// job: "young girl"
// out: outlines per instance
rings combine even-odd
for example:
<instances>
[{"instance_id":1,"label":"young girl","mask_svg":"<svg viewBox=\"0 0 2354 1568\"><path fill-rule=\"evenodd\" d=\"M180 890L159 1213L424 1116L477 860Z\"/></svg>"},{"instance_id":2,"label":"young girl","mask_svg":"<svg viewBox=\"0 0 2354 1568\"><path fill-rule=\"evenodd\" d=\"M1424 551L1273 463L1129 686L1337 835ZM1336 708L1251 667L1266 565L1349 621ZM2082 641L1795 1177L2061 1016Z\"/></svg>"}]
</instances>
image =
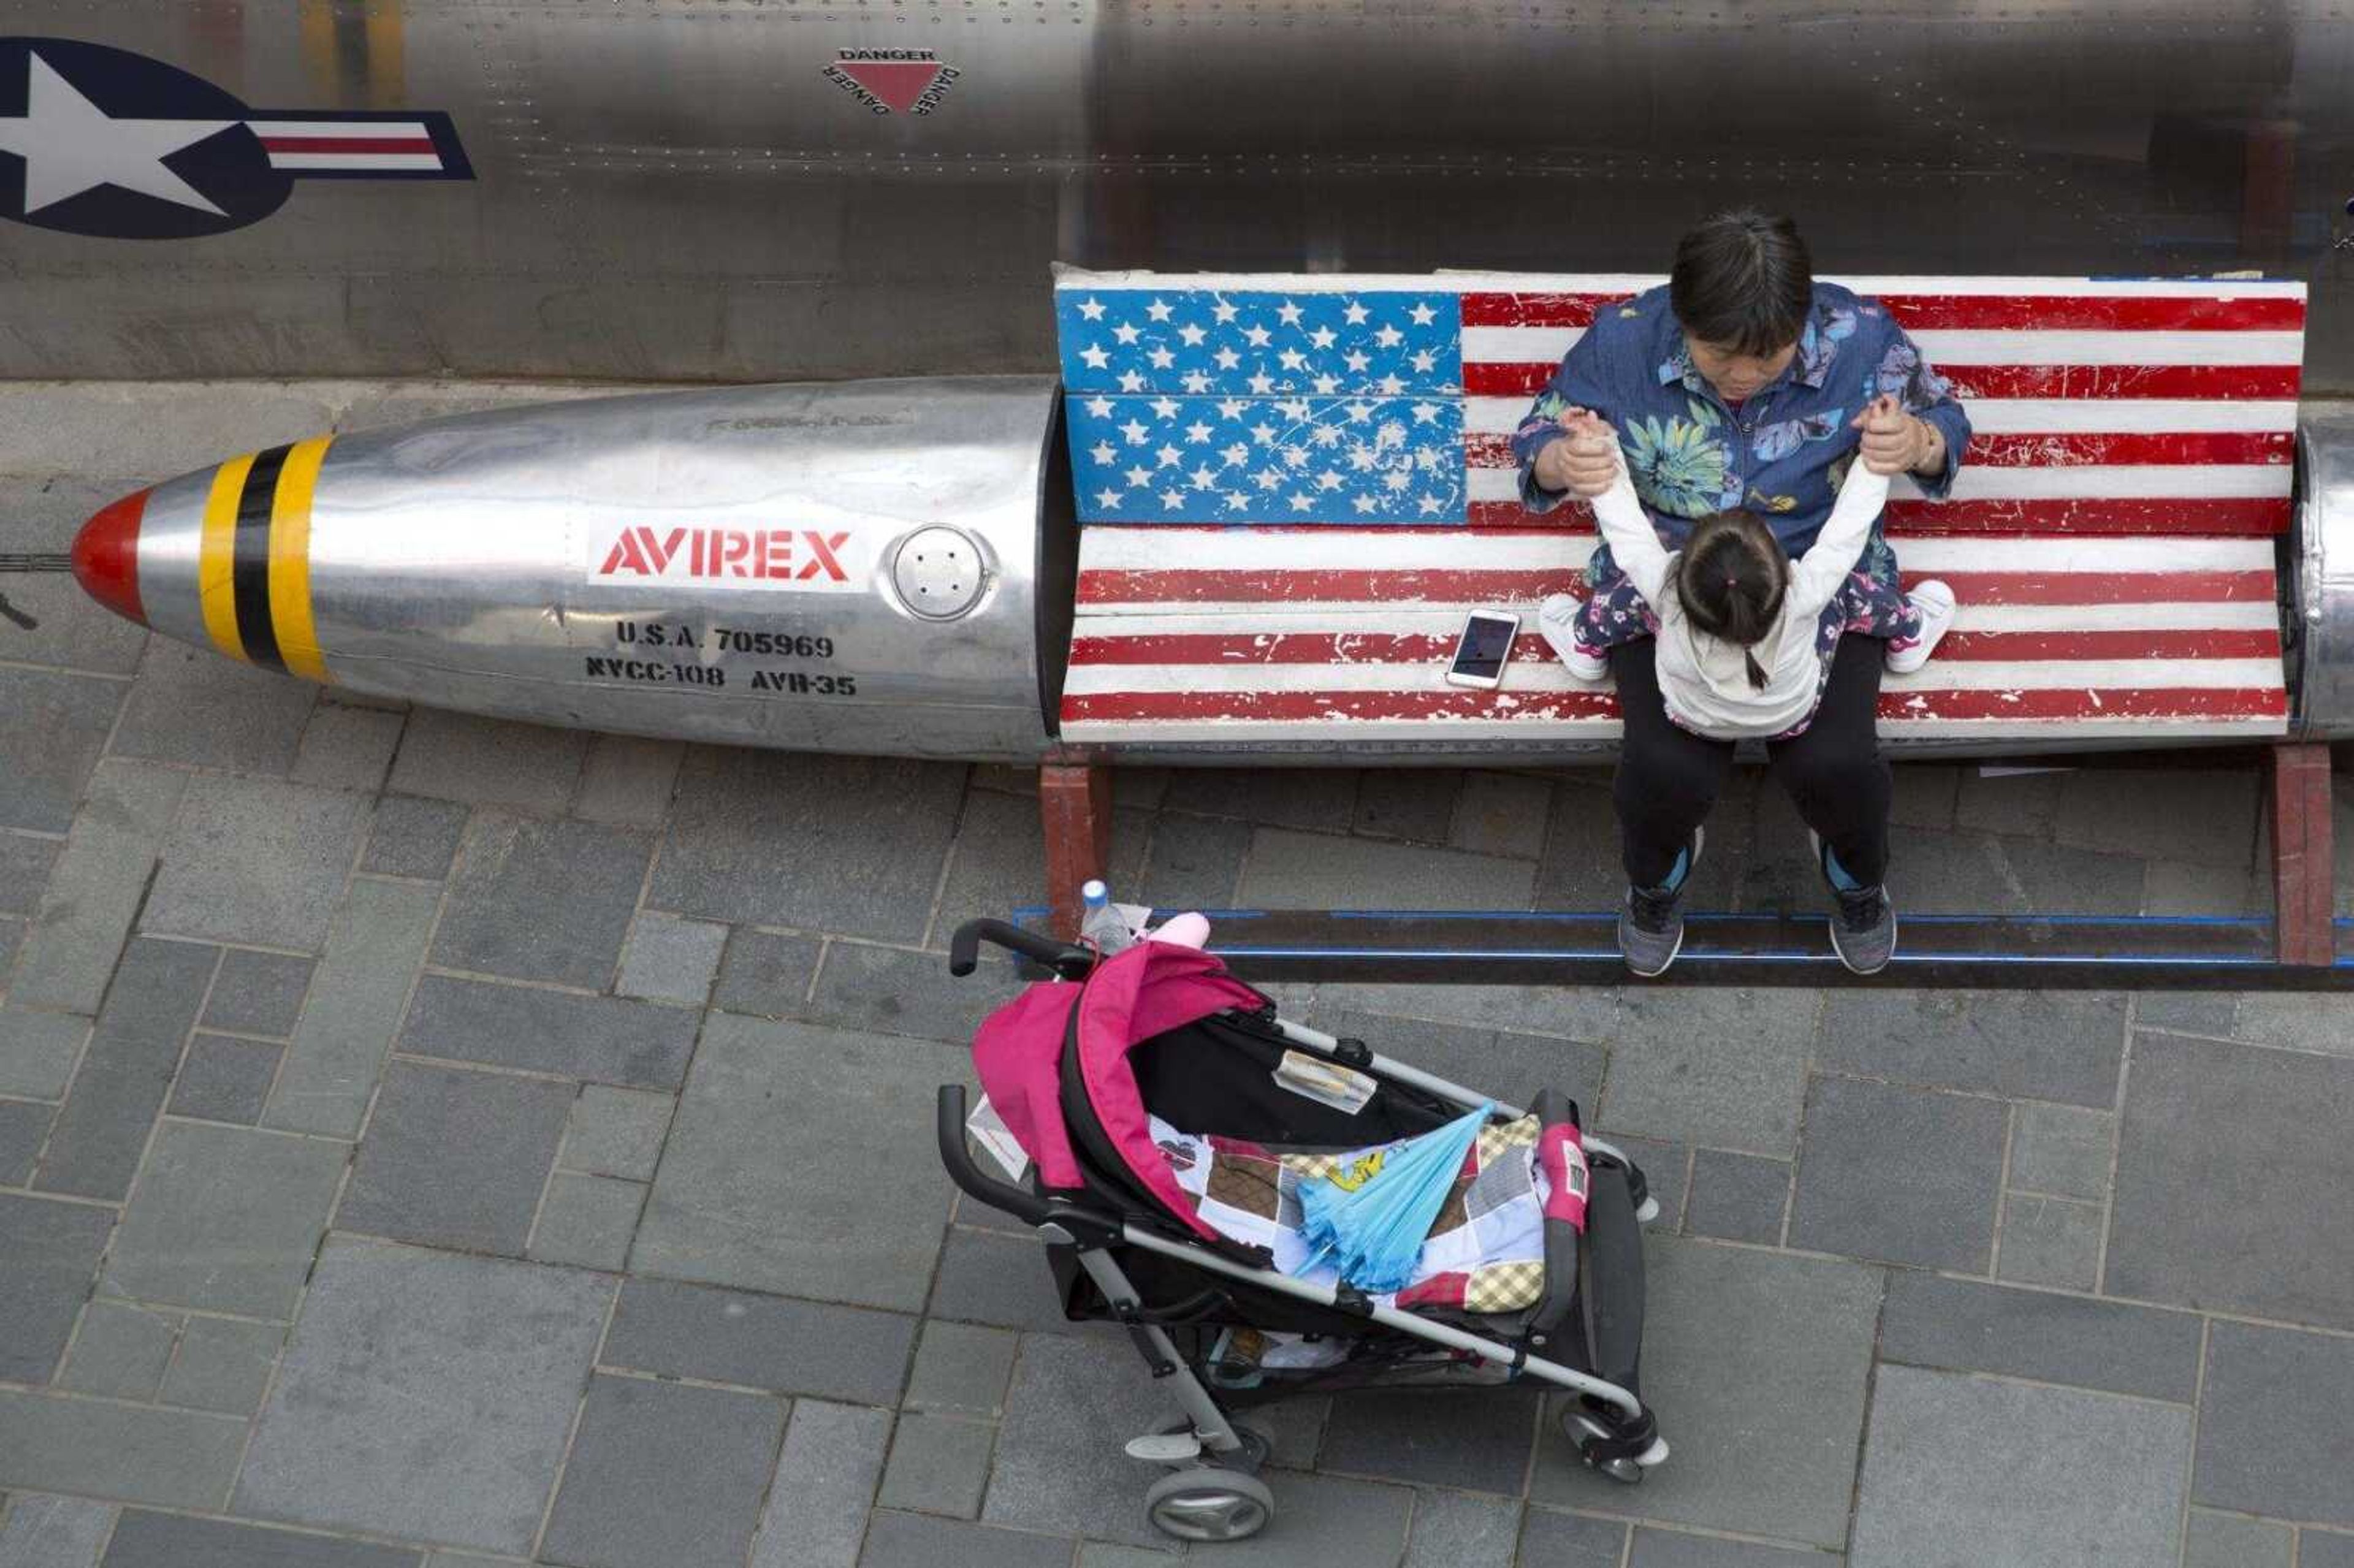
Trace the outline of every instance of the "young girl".
<instances>
[{"instance_id":1,"label":"young girl","mask_svg":"<svg viewBox=\"0 0 2354 1568\"><path fill-rule=\"evenodd\" d=\"M1612 487L1594 503L1601 535L1625 580L1606 615L1620 622L1637 619L1658 641L1656 673L1670 720L1682 728L1714 740L1781 739L1803 733L1815 712L1841 635L1851 632L1889 640L1888 668L1901 673L1922 668L1954 619L1955 598L1947 584L1931 579L1902 597L1856 566L1883 506L1890 481L1859 464L1850 469L1816 542L1793 563L1763 520L1747 512L1718 513L1699 521L1681 551L1666 550L1637 498L1622 461ZM1599 680L1608 672L1604 652L1580 632L1581 601L1563 593L1543 601L1538 624L1551 646L1580 678ZM1607 423L1581 411L1563 419L1574 440L1599 436L1617 447Z\"/></svg>"}]
</instances>

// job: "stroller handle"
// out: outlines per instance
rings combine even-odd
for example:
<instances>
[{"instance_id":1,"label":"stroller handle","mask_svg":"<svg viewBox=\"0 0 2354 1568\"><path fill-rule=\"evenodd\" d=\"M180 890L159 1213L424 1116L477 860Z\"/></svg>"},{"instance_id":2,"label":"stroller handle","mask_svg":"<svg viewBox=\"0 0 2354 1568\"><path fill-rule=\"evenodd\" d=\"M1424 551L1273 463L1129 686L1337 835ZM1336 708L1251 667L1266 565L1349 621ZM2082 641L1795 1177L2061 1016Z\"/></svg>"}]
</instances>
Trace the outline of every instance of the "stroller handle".
<instances>
[{"instance_id":1,"label":"stroller handle","mask_svg":"<svg viewBox=\"0 0 2354 1568\"><path fill-rule=\"evenodd\" d=\"M1066 980L1083 980L1095 964L1095 953L1087 948L1062 942L995 918L978 918L964 922L954 931L949 947L949 973L960 978L971 974L977 966L980 944L984 940L1033 959Z\"/></svg>"},{"instance_id":2,"label":"stroller handle","mask_svg":"<svg viewBox=\"0 0 2354 1568\"><path fill-rule=\"evenodd\" d=\"M957 1186L969 1195L1034 1226L1044 1222L1052 1213L1051 1204L1021 1186L993 1178L981 1170L969 1151L965 1137L966 1095L963 1086L948 1083L938 1089L937 1132L940 1159Z\"/></svg>"}]
</instances>

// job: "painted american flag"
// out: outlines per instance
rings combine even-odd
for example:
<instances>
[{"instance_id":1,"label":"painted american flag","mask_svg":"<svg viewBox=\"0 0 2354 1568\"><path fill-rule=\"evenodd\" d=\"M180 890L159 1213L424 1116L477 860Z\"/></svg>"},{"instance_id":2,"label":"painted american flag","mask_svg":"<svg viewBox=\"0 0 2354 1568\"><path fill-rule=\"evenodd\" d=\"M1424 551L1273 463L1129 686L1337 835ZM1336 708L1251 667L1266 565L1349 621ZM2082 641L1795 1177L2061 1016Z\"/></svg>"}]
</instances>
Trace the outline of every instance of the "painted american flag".
<instances>
[{"instance_id":1,"label":"painted american flag","mask_svg":"<svg viewBox=\"0 0 2354 1568\"><path fill-rule=\"evenodd\" d=\"M1322 749L1340 736L1405 748L1482 744L1555 753L1609 743L1617 732L1616 693L1576 681L1526 628L1549 592L1581 593L1593 520L1580 504L1532 517L1519 503L1508 436L1594 312L1659 281L1623 275L1174 275L1066 272L1056 283L1076 463L1085 531L1060 736L1068 743ZM1961 596L1956 626L1925 671L1883 681L1880 717L1890 741L2278 735L2288 715L2274 550L2291 523L2294 446L2306 304L2304 285L2282 281L1850 277L1836 280L1885 304L1967 404L1976 433L1952 498L1933 503L1900 477L1885 519L1906 579L1942 576ZM1258 397L1250 376L1265 376L1270 398L1306 401L1305 429L1352 398L1444 401L1453 426L1460 503L1437 514L1353 508L1360 489L1228 507L1226 486L1170 506L1150 411L1142 464L1087 407L1094 398L1172 401L1181 459L1193 403ZM1359 380L1320 394L1316 378L1352 374L1283 332L1378 324L1390 300L1429 307L1430 376L1392 394ZM1518 610L1524 625L1501 690L1448 688L1442 673L1465 609L1481 604ZM1219 300L1277 312L1225 366L1207 335ZM1087 482L1099 440L1156 481L1110 508ZM1100 367L1079 353L1123 321L1137 325L1138 343L1105 342ZM1197 392L1185 377L1243 376ZM1366 376L1421 374L1368 360ZM1147 343L1147 326L1173 329L1178 341Z\"/></svg>"}]
</instances>

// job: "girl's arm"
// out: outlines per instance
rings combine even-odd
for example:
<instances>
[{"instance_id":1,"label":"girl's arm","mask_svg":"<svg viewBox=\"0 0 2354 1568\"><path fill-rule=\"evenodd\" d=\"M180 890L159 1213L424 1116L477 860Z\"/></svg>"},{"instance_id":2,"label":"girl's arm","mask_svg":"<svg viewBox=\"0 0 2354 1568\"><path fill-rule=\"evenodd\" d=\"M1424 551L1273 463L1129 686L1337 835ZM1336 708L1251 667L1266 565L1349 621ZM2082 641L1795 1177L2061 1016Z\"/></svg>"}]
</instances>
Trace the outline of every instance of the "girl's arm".
<instances>
[{"instance_id":1,"label":"girl's arm","mask_svg":"<svg viewBox=\"0 0 2354 1568\"><path fill-rule=\"evenodd\" d=\"M1647 600L1657 608L1667 585L1670 557L1636 493L1621 460L1609 489L1593 502L1601 535L1617 566Z\"/></svg>"},{"instance_id":2,"label":"girl's arm","mask_svg":"<svg viewBox=\"0 0 2354 1568\"><path fill-rule=\"evenodd\" d=\"M1872 472L1859 461L1850 466L1830 514L1813 545L1794 566L1786 598L1792 617L1810 617L1819 613L1838 591L1842 581L1855 567L1873 525L1885 506L1890 486L1890 478Z\"/></svg>"}]
</instances>

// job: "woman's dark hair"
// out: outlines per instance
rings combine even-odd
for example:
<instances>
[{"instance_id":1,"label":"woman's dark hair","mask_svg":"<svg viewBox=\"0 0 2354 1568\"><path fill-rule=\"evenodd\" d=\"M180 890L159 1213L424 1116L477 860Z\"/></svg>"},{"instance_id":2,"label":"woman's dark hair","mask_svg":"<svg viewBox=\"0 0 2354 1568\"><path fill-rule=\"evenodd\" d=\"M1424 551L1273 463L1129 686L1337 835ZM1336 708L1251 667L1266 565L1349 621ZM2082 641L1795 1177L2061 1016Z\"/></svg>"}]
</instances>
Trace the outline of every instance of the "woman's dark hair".
<instances>
[{"instance_id":1,"label":"woman's dark hair","mask_svg":"<svg viewBox=\"0 0 2354 1568\"><path fill-rule=\"evenodd\" d=\"M1771 355L1798 341L1811 305L1813 282L1809 252L1793 220L1747 208L1716 215L1687 233L1679 243L1670 278L1670 305L1689 338L1750 355Z\"/></svg>"},{"instance_id":2,"label":"woman's dark hair","mask_svg":"<svg viewBox=\"0 0 2354 1568\"><path fill-rule=\"evenodd\" d=\"M1787 579L1787 558L1767 524L1753 513L1738 511L1714 514L1698 522L1681 555L1676 588L1688 620L1702 631L1743 648L1746 673L1753 688L1765 689L1769 678L1750 650L1773 629L1779 615Z\"/></svg>"}]
</instances>

